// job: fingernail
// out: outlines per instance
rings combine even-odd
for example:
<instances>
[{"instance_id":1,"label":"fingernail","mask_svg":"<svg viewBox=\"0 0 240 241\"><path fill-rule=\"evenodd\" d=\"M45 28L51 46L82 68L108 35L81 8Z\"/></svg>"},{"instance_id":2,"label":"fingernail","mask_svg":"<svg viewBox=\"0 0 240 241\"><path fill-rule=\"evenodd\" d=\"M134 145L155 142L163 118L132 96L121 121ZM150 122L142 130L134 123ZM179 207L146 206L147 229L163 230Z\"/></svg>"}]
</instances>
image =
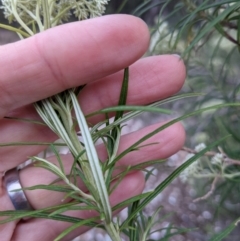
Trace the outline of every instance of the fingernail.
<instances>
[{"instance_id":1,"label":"fingernail","mask_svg":"<svg viewBox=\"0 0 240 241\"><path fill-rule=\"evenodd\" d=\"M177 54L173 54L171 55L175 56L180 59L183 58L179 55Z\"/></svg>"}]
</instances>

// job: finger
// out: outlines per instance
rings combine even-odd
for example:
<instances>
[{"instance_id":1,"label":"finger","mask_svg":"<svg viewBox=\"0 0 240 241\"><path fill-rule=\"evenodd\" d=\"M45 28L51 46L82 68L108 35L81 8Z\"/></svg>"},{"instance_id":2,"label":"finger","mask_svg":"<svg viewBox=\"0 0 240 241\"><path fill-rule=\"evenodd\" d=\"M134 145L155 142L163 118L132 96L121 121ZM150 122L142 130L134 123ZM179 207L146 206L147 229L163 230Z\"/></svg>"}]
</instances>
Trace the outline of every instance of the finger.
<instances>
[{"instance_id":1,"label":"finger","mask_svg":"<svg viewBox=\"0 0 240 241\"><path fill-rule=\"evenodd\" d=\"M118 162L118 166L125 167L133 166L150 160L164 159L176 153L182 146L185 140L185 133L181 124L177 123L155 135L142 143L141 145L146 145L137 151L130 152L126 155ZM20 180L23 187L27 187L41 184L48 185L56 180L56 175L44 169L31 166L29 166L20 171ZM39 209L54 205L60 204L65 195L64 193L56 192L53 193L47 190L33 190L25 192L30 203L35 209ZM149 127L144 128L141 130L125 135L121 138L118 153L121 153L137 141L148 133L154 130L160 126L158 123ZM67 155L61 155L61 159L66 173L70 173L73 162L73 157L69 154ZM100 145L96 147L101 160L106 160L107 156L106 151L103 145ZM55 156L53 156L47 159L58 166L58 162ZM78 180L78 186L82 189L86 190L81 180ZM152 143L156 143L153 145L148 145Z\"/></svg>"},{"instance_id":2,"label":"finger","mask_svg":"<svg viewBox=\"0 0 240 241\"><path fill-rule=\"evenodd\" d=\"M46 126L23 121L19 121L7 119L2 119L0 122L0 133L1 131L0 140L0 153L1 157L0 164L0 172L4 172L15 167L29 159L29 157L36 155L48 147L45 145L30 145L22 146L11 144L11 143L26 142L36 142L40 143L48 141L50 142L55 140L58 137ZM16 117L30 119L39 121L40 119L35 111L32 111L32 107L26 107L18 110L20 114L16 114L15 118ZM5 146L5 143L10 143L10 147L9 145Z\"/></svg>"},{"instance_id":3,"label":"finger","mask_svg":"<svg viewBox=\"0 0 240 241\"><path fill-rule=\"evenodd\" d=\"M14 209L13 205L10 200L5 189L4 187L3 189L3 185L1 181L2 177L0 175L0 211L12 210ZM10 241L15 228L17 223L17 221L14 221L9 223L3 224L0 225L1 240L8 241L8 240ZM0 217L0 220L6 219L8 217Z\"/></svg>"},{"instance_id":4,"label":"finger","mask_svg":"<svg viewBox=\"0 0 240 241\"><path fill-rule=\"evenodd\" d=\"M108 75L120 70L134 62L143 55L148 46L149 38L148 28L144 22L136 17L125 15L111 15L103 17L59 26L25 40L15 43L0 47L0 77L0 94L1 98L0 113L0 117L5 115L8 111L48 97L67 89L75 86L79 86ZM26 48L29 53L26 55Z\"/></svg>"},{"instance_id":5,"label":"finger","mask_svg":"<svg viewBox=\"0 0 240 241\"><path fill-rule=\"evenodd\" d=\"M63 231L67 228L72 225L68 223L64 222L49 220L37 219L33 219L26 222L22 222L18 224L12 237L11 241L33 240L37 241L48 240L53 240ZM112 206L113 206L123 201L141 193L143 190L145 184L143 175L140 171L129 175L124 178L114 191L110 197L110 201ZM64 214L83 219L87 219L96 215L96 213L91 211L69 211ZM65 237L63 240L70 240L81 234L90 228L84 227L80 227Z\"/></svg>"},{"instance_id":6,"label":"finger","mask_svg":"<svg viewBox=\"0 0 240 241\"><path fill-rule=\"evenodd\" d=\"M178 57L174 55L162 55L160 56L155 56L142 59L130 67L130 71L127 101L127 105L145 105L170 96L174 94L180 90L184 82L186 75L185 67L183 61ZM120 94L123 76L123 71L119 71L119 72L94 82L88 84L81 92L79 96L79 100L82 108L85 114L88 114L97 110L115 105L118 103ZM99 115L93 118L87 119L94 124L98 121L105 119L104 115Z\"/></svg>"},{"instance_id":7,"label":"finger","mask_svg":"<svg viewBox=\"0 0 240 241\"><path fill-rule=\"evenodd\" d=\"M127 104L132 105L147 104L174 94L181 88L185 78L185 68L183 62L174 56L170 55L165 55L142 59L138 61L130 67L130 77ZM80 103L83 109L86 114L113 105L117 105L123 73L122 71L104 79L92 83L89 88L87 84L85 91L84 89L80 96ZM52 141L56 139L56 137L49 129L39 125L16 121L2 120L0 123L0 128L1 134L0 139L0 143L15 142L22 142L37 141L41 142ZM7 159L2 158L0 169L5 170L9 169L21 163L26 160L27 156L31 156L45 149L45 146L26 146L22 147L16 146L11 146L13 147L0 148L0 154L2 157L7 156ZM29 107L22 108L9 114L11 116L22 118L38 119L38 117L32 106L27 106ZM87 119L93 124L105 117L104 116ZM15 153L17 153L18 158L16 159Z\"/></svg>"},{"instance_id":8,"label":"finger","mask_svg":"<svg viewBox=\"0 0 240 241\"><path fill-rule=\"evenodd\" d=\"M126 167L133 166L145 162L152 160L165 159L169 157L181 149L184 144L185 140L185 131L183 127L180 123L176 123L154 135L137 146L136 148L140 147L138 150L129 152L118 161L117 166ZM142 129L123 136L120 142L119 148L117 153L119 154L123 152L142 138L148 134L154 131L167 123L159 123L144 128ZM98 154L101 160L105 160L107 157L106 149L101 145L99 145L98 150Z\"/></svg>"}]
</instances>

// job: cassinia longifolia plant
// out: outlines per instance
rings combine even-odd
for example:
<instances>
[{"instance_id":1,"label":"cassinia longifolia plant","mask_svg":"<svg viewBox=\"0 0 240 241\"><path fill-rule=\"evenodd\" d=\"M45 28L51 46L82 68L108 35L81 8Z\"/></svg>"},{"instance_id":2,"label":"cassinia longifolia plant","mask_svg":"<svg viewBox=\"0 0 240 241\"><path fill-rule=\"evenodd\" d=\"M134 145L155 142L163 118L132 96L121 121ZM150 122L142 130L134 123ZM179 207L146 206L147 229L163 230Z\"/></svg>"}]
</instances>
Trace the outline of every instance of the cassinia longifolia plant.
<instances>
[{"instance_id":1,"label":"cassinia longifolia plant","mask_svg":"<svg viewBox=\"0 0 240 241\"><path fill-rule=\"evenodd\" d=\"M53 184L24 188L28 191L41 188L53 191L58 191L66 193L65 197L73 200L69 203L40 210L28 211L1 211L0 215L9 217L5 220L0 220L0 224L26 217L45 218L72 223L72 225L54 240L59 240L73 230L83 225L102 228L106 230L113 241L120 241L122 232L129 237L129 241L138 240L144 241L149 240L150 230L155 222L154 218L159 209L150 217L146 217L142 210L181 173L180 178L184 181L202 174L203 169L199 159L205 155L212 156L211 173L206 173L216 179L220 174L225 177L230 174L225 173L226 166L222 154L209 152L212 148L217 146L224 141L225 137L207 146L202 146L194 150L186 149L190 154L188 160L175 170L153 190L129 199L111 208L108 197L129 171L143 169L148 165L162 162L162 160L152 160L147 163L142 163L135 166L128 167L115 177L111 177L116 163L125 155L142 147L142 143L157 133L175 123L208 110L231 106L239 106L239 103L229 103L203 108L173 119L162 126L147 134L121 153L117 154L121 134L122 124L145 111L168 114L171 112L156 106L186 98L199 96L199 93L184 94L159 101L148 106L126 106L126 102L128 86L128 68L125 68L118 106L104 109L88 115L106 114L106 119L89 128L84 115L78 102L77 97L83 86L67 90L49 98L39 101L33 105L44 122L63 142L69 149L74 159L70 174L66 174L57 148L59 143L49 143L51 149L57 158L59 165L55 165L45 159L37 156L32 158L35 166L44 168L56 174L56 181L61 180L66 184L61 186ZM24 39L51 28L69 21L72 15L80 20L101 16L105 12L105 7L109 0L2 0L1 9L11 25L0 24L0 27L17 33L20 39ZM76 210L76 207L88 210L94 210L99 213L99 217L83 220L61 214L68 210ZM99 139L103 141L108 155L107 160L100 162L94 145ZM118 210L128 206L128 216L122 223L117 219L113 221L112 211ZM81 178L89 192L82 191L76 183L77 178ZM188 231L169 226L168 234L173 228L176 234ZM110 122L108 112L116 112L114 120ZM206 197L210 195L214 189L214 186ZM15 27L15 22L21 27ZM124 111L129 111L128 113L123 115ZM152 1L144 1L145 4ZM79 132L81 136L81 142L79 138ZM111 185L114 179L115 184Z\"/></svg>"}]
</instances>

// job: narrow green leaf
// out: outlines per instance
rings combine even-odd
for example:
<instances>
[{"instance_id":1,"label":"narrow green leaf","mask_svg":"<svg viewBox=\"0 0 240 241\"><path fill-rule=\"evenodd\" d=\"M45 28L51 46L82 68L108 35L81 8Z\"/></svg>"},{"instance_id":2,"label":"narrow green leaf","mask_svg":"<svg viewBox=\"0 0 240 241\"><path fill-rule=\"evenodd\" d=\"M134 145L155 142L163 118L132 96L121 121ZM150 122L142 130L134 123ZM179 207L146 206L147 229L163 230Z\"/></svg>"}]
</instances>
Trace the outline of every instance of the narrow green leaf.
<instances>
[{"instance_id":1,"label":"narrow green leaf","mask_svg":"<svg viewBox=\"0 0 240 241\"><path fill-rule=\"evenodd\" d=\"M226 228L222 231L210 239L209 241L220 241L224 239L226 237L239 225L240 220L239 218L233 222Z\"/></svg>"},{"instance_id":2,"label":"narrow green leaf","mask_svg":"<svg viewBox=\"0 0 240 241\"><path fill-rule=\"evenodd\" d=\"M168 227L157 231L165 230L163 229L167 230L167 232L164 236L161 241L168 241L171 239L168 239L179 234L183 234L191 231L195 229L190 229L178 228L170 226ZM173 230L177 230L176 229L178 230L175 232L171 231Z\"/></svg>"},{"instance_id":3,"label":"narrow green leaf","mask_svg":"<svg viewBox=\"0 0 240 241\"><path fill-rule=\"evenodd\" d=\"M237 26L237 41L239 45L238 44L238 49L240 53L240 18L238 15Z\"/></svg>"},{"instance_id":4,"label":"narrow green leaf","mask_svg":"<svg viewBox=\"0 0 240 241\"><path fill-rule=\"evenodd\" d=\"M111 162L112 157L114 154L114 150L115 148L115 152L118 148L118 144L115 140L120 139L120 127L121 126L117 125L109 132L109 134L112 138L113 139L109 138L107 139L107 143L109 155L109 162ZM119 99L118 106L125 106L126 104L128 91L129 73L129 68L125 68L124 73L124 75L121 88ZM115 116L114 121L116 121L122 117L124 113L124 111L122 110L117 110ZM109 169L106 173L107 177L108 175L108 180L110 180L111 170ZM106 184L109 186L109 183Z\"/></svg>"},{"instance_id":5,"label":"narrow green leaf","mask_svg":"<svg viewBox=\"0 0 240 241\"><path fill-rule=\"evenodd\" d=\"M65 236L71 232L75 229L81 227L79 226L87 225L92 222L97 220L95 219L97 218L92 218L84 220L83 220L79 222L76 223L63 231L58 237L54 239L54 241L58 241L62 239Z\"/></svg>"},{"instance_id":6,"label":"narrow green leaf","mask_svg":"<svg viewBox=\"0 0 240 241\"><path fill-rule=\"evenodd\" d=\"M137 238L138 231L137 228L137 223L135 219L131 219L129 222L128 226L132 228L129 228L129 237L130 241L138 241ZM132 215L130 214L135 213L138 208L138 207L140 200L136 200L138 201L133 202L130 208L129 209L129 213L127 214Z\"/></svg>"},{"instance_id":7,"label":"narrow green leaf","mask_svg":"<svg viewBox=\"0 0 240 241\"><path fill-rule=\"evenodd\" d=\"M10 142L6 143L0 143L0 147L11 146L25 146L38 145L43 146L41 145L46 146L52 145L57 146L66 146L66 144L64 143L59 143L43 142Z\"/></svg>"},{"instance_id":8,"label":"narrow green leaf","mask_svg":"<svg viewBox=\"0 0 240 241\"><path fill-rule=\"evenodd\" d=\"M140 194L124 201L116 205L111 209L114 211L115 211L119 209L121 209L125 207L126 207L134 202L145 198L149 196L150 193L151 195L151 192L147 192L147 193Z\"/></svg>"},{"instance_id":9,"label":"narrow green leaf","mask_svg":"<svg viewBox=\"0 0 240 241\"><path fill-rule=\"evenodd\" d=\"M30 211L21 211L11 210L9 211L0 211L0 216L4 217L9 216L9 218L2 220L0 220L0 224L4 224L12 221L19 220L19 219L28 217L37 218L47 219L65 222L74 223L78 223L87 220L85 220L78 218L60 214L58 214L50 216L49 213L50 212L43 212L42 210ZM84 224L87 226L92 227L96 227L103 228L103 225L96 223L98 222L92 222L95 220L93 220L86 223ZM99 220L99 216L94 219Z\"/></svg>"},{"instance_id":10,"label":"narrow green leaf","mask_svg":"<svg viewBox=\"0 0 240 241\"><path fill-rule=\"evenodd\" d=\"M46 126L47 125L43 122L35 120L24 118L15 117L11 117L5 116L4 119L14 120L18 121L27 122L40 125Z\"/></svg>"},{"instance_id":11,"label":"narrow green leaf","mask_svg":"<svg viewBox=\"0 0 240 241\"><path fill-rule=\"evenodd\" d=\"M81 110L77 99L75 95L72 91L68 91L72 99L74 109L78 123L79 127L81 131L85 146L89 162L93 176L98 192L98 193L104 213L106 217L106 222L110 222L110 221L112 217L111 207L109 201L107 190L104 179L101 167L93 141L88 127L85 119L84 115Z\"/></svg>"},{"instance_id":12,"label":"narrow green leaf","mask_svg":"<svg viewBox=\"0 0 240 241\"><path fill-rule=\"evenodd\" d=\"M120 13L128 1L129 0L123 0L121 4L116 11L116 13Z\"/></svg>"},{"instance_id":13,"label":"narrow green leaf","mask_svg":"<svg viewBox=\"0 0 240 241\"><path fill-rule=\"evenodd\" d=\"M125 176L129 173L130 169L131 168L126 168L126 169L125 171L120 174L122 175L118 175L118 178L115 178L115 182L114 185L112 185L110 190L109 193L110 196L113 192L121 182Z\"/></svg>"},{"instance_id":14,"label":"narrow green leaf","mask_svg":"<svg viewBox=\"0 0 240 241\"><path fill-rule=\"evenodd\" d=\"M164 3L165 3L166 0L159 1L159 0L157 2L153 2L152 4L152 0L147 0L149 1L143 1L145 2L141 4L136 8L132 14L137 16L139 17L147 11L155 7Z\"/></svg>"},{"instance_id":15,"label":"narrow green leaf","mask_svg":"<svg viewBox=\"0 0 240 241\"><path fill-rule=\"evenodd\" d=\"M66 175L62 161L58 151L55 147L54 145L50 145L50 149L52 150L55 155L60 167L60 169L64 175Z\"/></svg>"},{"instance_id":16,"label":"narrow green leaf","mask_svg":"<svg viewBox=\"0 0 240 241\"><path fill-rule=\"evenodd\" d=\"M92 114L87 116L90 116L103 113L119 112L123 113L123 111L140 111L149 112L165 114L171 114L172 112L172 111L160 108L148 106L129 106L131 105L126 106L118 105L119 106L114 106L103 109L99 111L97 111L93 113L90 113ZM114 120L116 121L118 118Z\"/></svg>"},{"instance_id":17,"label":"narrow green leaf","mask_svg":"<svg viewBox=\"0 0 240 241\"><path fill-rule=\"evenodd\" d=\"M73 210L77 211L82 210L87 210L94 211L92 210L98 211L98 208L95 206L88 206L82 205L79 205L75 206L70 206L59 209L55 211L50 214L49 215L49 216L53 216L57 214L60 214L67 211Z\"/></svg>"},{"instance_id":18,"label":"narrow green leaf","mask_svg":"<svg viewBox=\"0 0 240 241\"><path fill-rule=\"evenodd\" d=\"M171 114L172 112L168 110L159 108L154 109L144 108L147 107L155 107L161 105L162 105L176 101L186 98L190 98L195 97L202 96L205 94L201 93L186 93L174 96L173 96L163 100L155 102L147 106L129 106L130 105L125 106L121 107L126 109L122 109L122 111L127 111L128 106L130 107L128 111L134 110L132 111L140 111L136 113L138 114L142 112L142 111L153 112L156 110L157 112L161 110L163 111L159 113ZM113 109L105 108L89 114L85 117L88 118L98 114L109 112L114 112L119 110L115 109L119 107L117 106L116 106L112 108L115 108ZM127 113L125 116L132 114L133 113ZM107 111L108 110L110 111ZM134 116L135 118L135 115Z\"/></svg>"},{"instance_id":19,"label":"narrow green leaf","mask_svg":"<svg viewBox=\"0 0 240 241\"><path fill-rule=\"evenodd\" d=\"M74 190L72 190L72 189L66 186L58 185L36 185L34 186L22 188L22 190L41 190L39 189L45 190L54 191L67 193Z\"/></svg>"},{"instance_id":20,"label":"narrow green leaf","mask_svg":"<svg viewBox=\"0 0 240 241\"><path fill-rule=\"evenodd\" d=\"M156 216L160 211L163 207L161 206L155 210L153 214L148 221L146 228L145 227L144 232L141 238L141 241L147 241L147 239L149 235L150 231L154 224Z\"/></svg>"},{"instance_id":21,"label":"narrow green leaf","mask_svg":"<svg viewBox=\"0 0 240 241\"><path fill-rule=\"evenodd\" d=\"M129 76L129 68L126 68L124 71L124 76L122 84L120 96L118 104L118 106L122 106L121 105L125 106L127 101L128 88ZM116 120L122 117L123 113L123 111L118 111L115 116L115 120Z\"/></svg>"},{"instance_id":22,"label":"narrow green leaf","mask_svg":"<svg viewBox=\"0 0 240 241\"><path fill-rule=\"evenodd\" d=\"M39 164L35 164L35 166L42 167L49 170L54 173L59 177L63 179L64 181L66 178L66 177L57 166L49 161L45 159L35 156L36 157L32 157L32 160L37 161L39 161Z\"/></svg>"}]
</instances>

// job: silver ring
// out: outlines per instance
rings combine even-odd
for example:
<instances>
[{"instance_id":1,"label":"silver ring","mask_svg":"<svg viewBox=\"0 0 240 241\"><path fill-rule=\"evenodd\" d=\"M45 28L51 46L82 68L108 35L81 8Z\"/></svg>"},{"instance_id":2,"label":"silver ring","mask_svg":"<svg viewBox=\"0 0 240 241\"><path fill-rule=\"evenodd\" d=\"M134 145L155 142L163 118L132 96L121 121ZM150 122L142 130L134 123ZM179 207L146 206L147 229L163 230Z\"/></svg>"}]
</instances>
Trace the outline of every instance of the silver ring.
<instances>
[{"instance_id":1,"label":"silver ring","mask_svg":"<svg viewBox=\"0 0 240 241\"><path fill-rule=\"evenodd\" d=\"M23 190L19 190L15 191L14 190L18 189L22 189L21 183L20 183L18 170L17 167L6 172L4 176L4 184L7 192L16 211L17 210L33 210L33 209L29 203Z\"/></svg>"}]
</instances>

